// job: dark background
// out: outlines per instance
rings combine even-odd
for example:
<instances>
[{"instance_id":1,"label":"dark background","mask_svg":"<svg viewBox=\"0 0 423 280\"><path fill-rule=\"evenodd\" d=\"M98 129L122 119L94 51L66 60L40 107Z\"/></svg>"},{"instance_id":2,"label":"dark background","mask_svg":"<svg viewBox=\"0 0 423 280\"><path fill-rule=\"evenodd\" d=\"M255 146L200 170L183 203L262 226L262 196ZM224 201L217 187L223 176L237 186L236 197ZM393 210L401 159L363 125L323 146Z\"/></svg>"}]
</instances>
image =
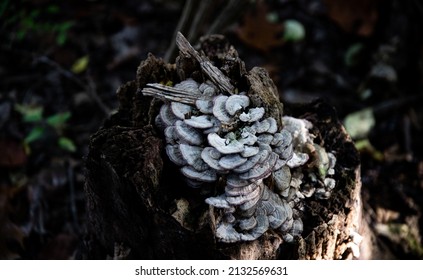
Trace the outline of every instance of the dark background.
<instances>
[{"instance_id":1,"label":"dark background","mask_svg":"<svg viewBox=\"0 0 423 280\"><path fill-rule=\"evenodd\" d=\"M245 62L247 69L257 66L266 67L277 86L287 114L291 106L320 98L335 107L341 120L367 108L372 114L360 114L352 127L371 126L360 135L352 134L361 154L363 193L366 217L377 236L379 245L386 248L386 259L422 259L423 156L422 152L423 86L423 5L421 1L377 0L342 1L333 0L201 1L164 0L86 1L54 1L42 0L24 1L0 0L0 259L82 259L85 239L84 158L87 153L89 138L117 108L116 90L122 84L135 78L137 66L150 53L174 63L174 39L176 30L180 29L194 45L202 34L223 33Z\"/></svg>"}]
</instances>

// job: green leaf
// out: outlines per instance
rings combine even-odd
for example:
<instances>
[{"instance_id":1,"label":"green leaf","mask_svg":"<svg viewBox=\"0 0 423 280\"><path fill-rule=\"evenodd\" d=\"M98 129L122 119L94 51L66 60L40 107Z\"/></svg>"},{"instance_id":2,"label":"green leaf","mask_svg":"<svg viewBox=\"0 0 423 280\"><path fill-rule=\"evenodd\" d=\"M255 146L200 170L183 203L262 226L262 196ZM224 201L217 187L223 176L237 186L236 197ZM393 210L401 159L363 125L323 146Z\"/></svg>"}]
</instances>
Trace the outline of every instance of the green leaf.
<instances>
[{"instance_id":1,"label":"green leaf","mask_svg":"<svg viewBox=\"0 0 423 280\"><path fill-rule=\"evenodd\" d=\"M41 138L45 132L45 128L39 126L35 126L25 138L24 141L25 144L28 144L37 140Z\"/></svg>"},{"instance_id":2,"label":"green leaf","mask_svg":"<svg viewBox=\"0 0 423 280\"><path fill-rule=\"evenodd\" d=\"M20 30L15 33L16 37L17 40L20 41L24 39L26 35L26 31L27 32L25 29L21 29L23 30Z\"/></svg>"},{"instance_id":3,"label":"green leaf","mask_svg":"<svg viewBox=\"0 0 423 280\"><path fill-rule=\"evenodd\" d=\"M61 128L67 122L71 116L71 114L68 110L67 112L59 113L53 115L46 118L46 122L51 126L57 129Z\"/></svg>"},{"instance_id":4,"label":"green leaf","mask_svg":"<svg viewBox=\"0 0 423 280\"><path fill-rule=\"evenodd\" d=\"M356 149L360 152L362 152L367 151L374 159L378 161L382 161L384 158L384 157L383 153L378 150L372 145L368 139L364 139L360 140L354 141Z\"/></svg>"},{"instance_id":5,"label":"green leaf","mask_svg":"<svg viewBox=\"0 0 423 280\"><path fill-rule=\"evenodd\" d=\"M64 22L59 25L59 29L62 31L67 31L75 24L71 21L66 21Z\"/></svg>"},{"instance_id":6,"label":"green leaf","mask_svg":"<svg viewBox=\"0 0 423 280\"><path fill-rule=\"evenodd\" d=\"M29 17L26 17L22 19L21 22L22 27L28 30L32 30L36 29L37 24L35 22L33 18Z\"/></svg>"},{"instance_id":7,"label":"green leaf","mask_svg":"<svg viewBox=\"0 0 423 280\"><path fill-rule=\"evenodd\" d=\"M304 39L305 35L305 31L304 27L302 23L296 20L287 20L285 21L284 22L284 33L283 37L284 41L290 41L295 42Z\"/></svg>"},{"instance_id":8,"label":"green leaf","mask_svg":"<svg viewBox=\"0 0 423 280\"><path fill-rule=\"evenodd\" d=\"M53 14L57 14L60 10L60 8L56 5L49 5L46 9L47 13Z\"/></svg>"},{"instance_id":9,"label":"green leaf","mask_svg":"<svg viewBox=\"0 0 423 280\"><path fill-rule=\"evenodd\" d=\"M56 38L56 43L61 46L65 44L67 39L67 33L65 32L59 32Z\"/></svg>"},{"instance_id":10,"label":"green leaf","mask_svg":"<svg viewBox=\"0 0 423 280\"><path fill-rule=\"evenodd\" d=\"M58 144L61 149L71 152L75 152L76 151L76 147L73 141L70 139L66 137L60 137L58 140Z\"/></svg>"},{"instance_id":11,"label":"green leaf","mask_svg":"<svg viewBox=\"0 0 423 280\"><path fill-rule=\"evenodd\" d=\"M74 24L74 23L70 21L67 21L55 26L55 31L56 29L58 33L56 37L56 43L59 45L64 45L67 39L68 31Z\"/></svg>"},{"instance_id":12,"label":"green leaf","mask_svg":"<svg viewBox=\"0 0 423 280\"><path fill-rule=\"evenodd\" d=\"M38 106L31 106L27 105L15 104L15 110L22 114L24 123L25 122L38 122L42 120L43 108L44 107Z\"/></svg>"},{"instance_id":13,"label":"green leaf","mask_svg":"<svg viewBox=\"0 0 423 280\"><path fill-rule=\"evenodd\" d=\"M82 73L82 72L86 70L89 63L89 56L87 55L82 57L81 57L75 61L71 68L71 71L76 74Z\"/></svg>"},{"instance_id":14,"label":"green leaf","mask_svg":"<svg viewBox=\"0 0 423 280\"><path fill-rule=\"evenodd\" d=\"M359 62L360 55L362 52L364 48L364 45L361 43L357 43L352 45L347 49L344 59L346 65L349 67L351 67L357 65Z\"/></svg>"},{"instance_id":15,"label":"green leaf","mask_svg":"<svg viewBox=\"0 0 423 280\"><path fill-rule=\"evenodd\" d=\"M367 137L367 136L376 123L372 108L365 108L365 109L352 113L346 116L344 120L344 126L350 136L354 139L361 139Z\"/></svg>"}]
</instances>

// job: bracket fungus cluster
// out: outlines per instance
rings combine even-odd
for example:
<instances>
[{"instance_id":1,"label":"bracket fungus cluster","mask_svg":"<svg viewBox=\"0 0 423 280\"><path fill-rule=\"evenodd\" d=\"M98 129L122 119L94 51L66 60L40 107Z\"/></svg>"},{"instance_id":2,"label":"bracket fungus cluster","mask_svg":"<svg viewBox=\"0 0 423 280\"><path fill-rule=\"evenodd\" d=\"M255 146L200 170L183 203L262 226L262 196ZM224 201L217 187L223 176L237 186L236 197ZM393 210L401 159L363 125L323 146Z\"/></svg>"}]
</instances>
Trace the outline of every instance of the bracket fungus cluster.
<instances>
[{"instance_id":1,"label":"bracket fungus cluster","mask_svg":"<svg viewBox=\"0 0 423 280\"><path fill-rule=\"evenodd\" d=\"M227 243L256 240L269 229L277 230L286 242L290 242L304 230L301 218L304 198L314 196L319 199L327 199L336 183L333 178L336 159L334 154L313 142L314 137L310 131L313 125L307 120L284 116L277 120L263 106L256 106L246 91L240 92L219 69L203 59L191 46L182 35L178 34L177 43L183 53L182 46L199 62L202 72L202 80L189 77L173 86L168 86L157 83L147 85L141 90L144 95L155 97L164 101L156 118L156 125L163 133L166 143L166 153L169 158L180 170L189 186L199 188L212 185L221 187L217 195L205 198L205 202L219 211L216 222L215 235L219 241Z\"/></svg>"}]
</instances>

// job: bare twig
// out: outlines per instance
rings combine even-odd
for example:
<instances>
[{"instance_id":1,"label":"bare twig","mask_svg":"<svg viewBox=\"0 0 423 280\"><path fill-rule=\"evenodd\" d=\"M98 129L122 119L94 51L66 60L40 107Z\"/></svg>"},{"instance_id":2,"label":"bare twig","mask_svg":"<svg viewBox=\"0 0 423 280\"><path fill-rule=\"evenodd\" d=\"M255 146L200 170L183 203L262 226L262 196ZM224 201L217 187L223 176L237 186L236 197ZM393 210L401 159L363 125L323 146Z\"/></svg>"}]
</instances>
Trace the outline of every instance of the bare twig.
<instances>
[{"instance_id":1,"label":"bare twig","mask_svg":"<svg viewBox=\"0 0 423 280\"><path fill-rule=\"evenodd\" d=\"M216 12L215 5L216 2L211 0L197 1L191 0L187 0L184 7L182 14L175 30L174 37L179 32L186 34L189 41L194 42L198 39L200 31L203 26L204 21L208 19L210 14L214 14ZM206 32L207 35L221 33L230 25L238 20L240 16L254 1L238 0L229 0L221 2L227 3L226 4L218 15L216 16ZM168 62L176 56L176 48L174 42L172 41L168 48L164 57L164 60Z\"/></svg>"},{"instance_id":2,"label":"bare twig","mask_svg":"<svg viewBox=\"0 0 423 280\"><path fill-rule=\"evenodd\" d=\"M253 1L237 0L229 0L226 5L216 18L215 18L213 22L206 33L208 35L217 33L221 33L226 27L233 23L237 21L240 16L244 11Z\"/></svg>"},{"instance_id":3,"label":"bare twig","mask_svg":"<svg viewBox=\"0 0 423 280\"><path fill-rule=\"evenodd\" d=\"M184 6L184 8L182 14L174 32L174 36L172 38L175 38L178 32L187 32L188 28L188 24L190 21L191 16L194 11L195 13L196 4L199 2L195 0L187 0ZM176 47L174 43L173 39L172 40L164 56L164 60L167 62L171 62L169 61L176 56Z\"/></svg>"},{"instance_id":4,"label":"bare twig","mask_svg":"<svg viewBox=\"0 0 423 280\"><path fill-rule=\"evenodd\" d=\"M88 76L88 84L85 83L71 72L65 69L60 65L56 62L45 56L41 56L41 57L34 58L36 62L40 62L48 65L54 68L61 74L65 77L71 80L85 90L87 93L95 102L101 110L106 116L110 116L111 109L106 106L100 98L97 93L95 85L90 76Z\"/></svg>"},{"instance_id":5,"label":"bare twig","mask_svg":"<svg viewBox=\"0 0 423 280\"><path fill-rule=\"evenodd\" d=\"M209 14L214 1L210 0L203 0L205 1L200 1L200 4L190 25L190 28L187 34L187 37L189 41L193 42L198 39L198 34L202 25L202 24L207 17L206 15Z\"/></svg>"}]
</instances>

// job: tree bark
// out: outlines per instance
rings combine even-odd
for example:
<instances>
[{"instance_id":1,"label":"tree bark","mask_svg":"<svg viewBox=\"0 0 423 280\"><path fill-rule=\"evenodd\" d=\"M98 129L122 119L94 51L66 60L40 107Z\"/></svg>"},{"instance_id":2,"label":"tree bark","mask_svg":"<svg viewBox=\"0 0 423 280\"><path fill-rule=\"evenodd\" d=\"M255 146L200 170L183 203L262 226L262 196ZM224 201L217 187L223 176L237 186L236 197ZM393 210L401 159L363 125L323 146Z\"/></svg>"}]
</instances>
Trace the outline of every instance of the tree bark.
<instances>
[{"instance_id":1,"label":"tree bark","mask_svg":"<svg viewBox=\"0 0 423 280\"><path fill-rule=\"evenodd\" d=\"M335 259L372 258L371 237L362 212L359 156L352 142L339 121L333 108L321 101L285 109L279 100L276 87L264 69L254 68L247 72L235 49L228 44L222 36L211 36L201 40L200 54L206 57L225 74L236 88L247 89L252 102L265 107L267 112L278 120L287 112L292 116L307 119L313 123L313 133L320 145L337 154L336 175L337 186L328 200L307 199L303 217L304 231L293 243L286 243L277 232L269 230L256 241L228 244L217 242L214 236L214 212L204 201L202 190L194 190L187 186L177 168L168 160L164 150L163 138L155 128L154 123L161 101L141 95L141 90L148 83L176 83L188 77L200 79L203 75L199 64L192 55L181 53L174 64L167 64L152 55L140 64L135 80L120 87L117 93L120 105L118 112L105 121L104 125L91 138L89 153L86 159L86 178L85 191L87 199L88 219L89 226L85 244L84 257L90 259L114 258L119 259Z\"/></svg>"}]
</instances>

